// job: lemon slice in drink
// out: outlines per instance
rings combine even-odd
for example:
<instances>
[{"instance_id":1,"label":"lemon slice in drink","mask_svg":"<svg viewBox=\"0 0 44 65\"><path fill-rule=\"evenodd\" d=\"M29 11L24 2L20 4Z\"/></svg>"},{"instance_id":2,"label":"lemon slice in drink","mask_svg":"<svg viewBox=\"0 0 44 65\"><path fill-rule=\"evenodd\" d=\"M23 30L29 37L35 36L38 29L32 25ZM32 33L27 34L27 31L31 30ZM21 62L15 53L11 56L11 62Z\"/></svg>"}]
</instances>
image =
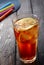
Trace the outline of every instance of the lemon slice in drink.
<instances>
[{"instance_id":1,"label":"lemon slice in drink","mask_svg":"<svg viewBox=\"0 0 44 65\"><path fill-rule=\"evenodd\" d=\"M19 20L15 23L17 26L17 30L22 31L28 30L29 29L36 25L37 19L31 18L24 18Z\"/></svg>"},{"instance_id":2,"label":"lemon slice in drink","mask_svg":"<svg viewBox=\"0 0 44 65\"><path fill-rule=\"evenodd\" d=\"M16 29L17 31L21 31L19 37L19 41L23 42L23 43L33 38L31 37L33 36L26 35L28 34L21 32L24 31L28 31L26 30L30 29L36 25L38 24L36 22L39 20L32 18L24 18L19 20L14 24L16 25ZM32 33L33 33L33 32L32 31Z\"/></svg>"}]
</instances>

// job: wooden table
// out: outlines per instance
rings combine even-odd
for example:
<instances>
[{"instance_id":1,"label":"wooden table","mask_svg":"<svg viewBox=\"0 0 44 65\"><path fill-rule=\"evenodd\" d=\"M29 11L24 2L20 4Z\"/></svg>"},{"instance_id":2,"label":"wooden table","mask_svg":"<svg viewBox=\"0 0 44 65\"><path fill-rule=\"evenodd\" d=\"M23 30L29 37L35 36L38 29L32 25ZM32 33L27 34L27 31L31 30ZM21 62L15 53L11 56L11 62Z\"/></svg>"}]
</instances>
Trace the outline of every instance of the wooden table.
<instances>
[{"instance_id":1,"label":"wooden table","mask_svg":"<svg viewBox=\"0 0 44 65\"><path fill-rule=\"evenodd\" d=\"M15 43L15 39L12 26L12 20L14 17L15 14L16 16L16 13L13 13L13 14L9 16L4 20L0 23L0 65L44 65L44 0L20 0L21 4L21 7L17 13L18 16L19 15L23 13L29 12L29 14L34 14L38 15L38 16L40 19L39 23L40 22L39 38L38 43L38 53L37 58L35 62L31 64L25 64L21 62L20 62L18 53L17 46Z\"/></svg>"}]
</instances>

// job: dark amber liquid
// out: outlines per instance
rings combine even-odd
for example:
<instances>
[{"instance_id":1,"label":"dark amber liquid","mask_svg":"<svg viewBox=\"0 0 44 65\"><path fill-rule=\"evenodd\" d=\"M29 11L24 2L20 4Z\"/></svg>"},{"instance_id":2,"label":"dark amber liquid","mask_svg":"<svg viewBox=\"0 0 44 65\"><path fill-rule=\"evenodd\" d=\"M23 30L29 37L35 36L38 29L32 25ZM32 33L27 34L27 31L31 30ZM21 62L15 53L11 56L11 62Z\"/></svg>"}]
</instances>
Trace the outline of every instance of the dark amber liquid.
<instances>
[{"instance_id":1,"label":"dark amber liquid","mask_svg":"<svg viewBox=\"0 0 44 65\"><path fill-rule=\"evenodd\" d=\"M38 32L38 25L33 26L32 28L22 31L16 31L15 27L14 29L14 33L16 37L16 42L17 40L18 47L20 58L24 59L25 60L29 60L33 59L36 55L37 48L37 44Z\"/></svg>"}]
</instances>

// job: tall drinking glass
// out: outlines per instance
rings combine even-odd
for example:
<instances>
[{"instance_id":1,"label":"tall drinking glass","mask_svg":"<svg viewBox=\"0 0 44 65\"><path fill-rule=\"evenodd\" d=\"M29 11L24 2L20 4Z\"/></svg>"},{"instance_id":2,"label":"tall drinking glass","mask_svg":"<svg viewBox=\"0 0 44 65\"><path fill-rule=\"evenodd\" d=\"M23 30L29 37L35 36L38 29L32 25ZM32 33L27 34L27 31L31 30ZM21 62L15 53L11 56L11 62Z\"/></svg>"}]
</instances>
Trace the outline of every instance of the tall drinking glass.
<instances>
[{"instance_id":1,"label":"tall drinking glass","mask_svg":"<svg viewBox=\"0 0 44 65\"><path fill-rule=\"evenodd\" d=\"M38 40L38 36L39 24L38 23L39 21L36 15L32 14L31 15L29 14L25 14L27 13L18 15L16 19L13 19L13 27L16 40L18 48L20 59L22 62L27 63L31 63L35 61L37 56L37 52Z\"/></svg>"}]
</instances>

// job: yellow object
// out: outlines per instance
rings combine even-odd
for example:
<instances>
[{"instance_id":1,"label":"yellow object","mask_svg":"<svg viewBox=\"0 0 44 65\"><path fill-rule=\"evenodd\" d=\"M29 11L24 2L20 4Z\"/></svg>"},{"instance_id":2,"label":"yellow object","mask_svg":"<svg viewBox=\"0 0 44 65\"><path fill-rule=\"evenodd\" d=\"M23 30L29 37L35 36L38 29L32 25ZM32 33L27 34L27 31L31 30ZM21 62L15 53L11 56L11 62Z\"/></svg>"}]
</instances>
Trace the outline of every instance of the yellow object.
<instances>
[{"instance_id":1,"label":"yellow object","mask_svg":"<svg viewBox=\"0 0 44 65\"><path fill-rule=\"evenodd\" d=\"M38 20L30 17L31 18L24 18L20 20L17 20L19 21L15 23L16 26L17 24L16 29L20 31L24 31L30 29L34 26L38 24L38 22L37 24ZM17 26L18 26L18 27L17 28Z\"/></svg>"},{"instance_id":2,"label":"yellow object","mask_svg":"<svg viewBox=\"0 0 44 65\"><path fill-rule=\"evenodd\" d=\"M7 9L8 9L13 6L15 5L13 4L9 5L11 6L7 6L7 7L2 9L1 11L0 9L0 12L2 12Z\"/></svg>"}]
</instances>

